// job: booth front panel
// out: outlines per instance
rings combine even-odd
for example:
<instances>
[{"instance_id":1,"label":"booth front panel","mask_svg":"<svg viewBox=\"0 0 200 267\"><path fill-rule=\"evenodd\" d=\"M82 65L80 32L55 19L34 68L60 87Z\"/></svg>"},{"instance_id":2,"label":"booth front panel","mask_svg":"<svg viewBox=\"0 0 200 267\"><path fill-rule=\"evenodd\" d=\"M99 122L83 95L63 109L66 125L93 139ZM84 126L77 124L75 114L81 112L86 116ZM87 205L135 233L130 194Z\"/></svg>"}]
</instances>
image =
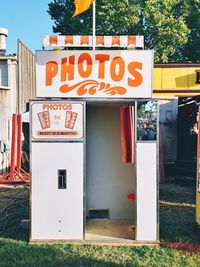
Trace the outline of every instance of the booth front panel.
<instances>
[{"instance_id":1,"label":"booth front panel","mask_svg":"<svg viewBox=\"0 0 200 267\"><path fill-rule=\"evenodd\" d=\"M137 241L157 241L157 190L157 147L156 142L142 142L136 144L137 164L137 176L136 187L137 201L137 205L136 238Z\"/></svg>"},{"instance_id":2,"label":"booth front panel","mask_svg":"<svg viewBox=\"0 0 200 267\"><path fill-rule=\"evenodd\" d=\"M31 240L62 240L66 239L70 240L83 239L83 143L32 143L32 179L31 210Z\"/></svg>"}]
</instances>

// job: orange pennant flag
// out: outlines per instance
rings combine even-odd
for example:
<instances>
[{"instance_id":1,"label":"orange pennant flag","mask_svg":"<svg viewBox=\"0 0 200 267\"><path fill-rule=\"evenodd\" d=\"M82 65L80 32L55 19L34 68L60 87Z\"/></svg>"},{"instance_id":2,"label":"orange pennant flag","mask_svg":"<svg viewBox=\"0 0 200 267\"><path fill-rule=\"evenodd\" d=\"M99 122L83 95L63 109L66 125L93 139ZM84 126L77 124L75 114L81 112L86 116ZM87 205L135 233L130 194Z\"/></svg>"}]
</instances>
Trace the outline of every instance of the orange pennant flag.
<instances>
[{"instance_id":1,"label":"orange pennant flag","mask_svg":"<svg viewBox=\"0 0 200 267\"><path fill-rule=\"evenodd\" d=\"M74 17L84 12L89 9L90 5L92 4L94 0L75 0L75 8L76 8L75 12L73 16Z\"/></svg>"}]
</instances>

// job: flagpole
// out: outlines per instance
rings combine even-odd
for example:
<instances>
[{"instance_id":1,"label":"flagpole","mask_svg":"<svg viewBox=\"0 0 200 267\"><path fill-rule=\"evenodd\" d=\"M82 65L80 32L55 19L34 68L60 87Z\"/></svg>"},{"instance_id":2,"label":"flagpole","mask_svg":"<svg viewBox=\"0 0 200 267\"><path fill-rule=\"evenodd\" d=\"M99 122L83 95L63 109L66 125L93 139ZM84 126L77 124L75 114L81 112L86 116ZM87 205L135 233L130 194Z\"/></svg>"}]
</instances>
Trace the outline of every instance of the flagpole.
<instances>
[{"instance_id":1,"label":"flagpole","mask_svg":"<svg viewBox=\"0 0 200 267\"><path fill-rule=\"evenodd\" d=\"M96 42L96 1L94 0L93 3L93 50L95 50Z\"/></svg>"}]
</instances>

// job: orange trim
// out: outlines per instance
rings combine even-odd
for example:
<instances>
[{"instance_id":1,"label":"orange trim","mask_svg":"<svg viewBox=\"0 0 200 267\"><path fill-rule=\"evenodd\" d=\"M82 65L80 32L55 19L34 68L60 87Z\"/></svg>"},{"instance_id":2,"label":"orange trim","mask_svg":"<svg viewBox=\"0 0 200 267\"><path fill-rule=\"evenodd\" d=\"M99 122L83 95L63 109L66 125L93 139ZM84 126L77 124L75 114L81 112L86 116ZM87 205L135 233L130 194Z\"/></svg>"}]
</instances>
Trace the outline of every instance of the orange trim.
<instances>
[{"instance_id":1,"label":"orange trim","mask_svg":"<svg viewBox=\"0 0 200 267\"><path fill-rule=\"evenodd\" d=\"M69 44L73 45L73 36L65 36L65 44Z\"/></svg>"},{"instance_id":2,"label":"orange trim","mask_svg":"<svg viewBox=\"0 0 200 267\"><path fill-rule=\"evenodd\" d=\"M83 45L89 45L89 36L81 36L80 44Z\"/></svg>"},{"instance_id":3,"label":"orange trim","mask_svg":"<svg viewBox=\"0 0 200 267\"><path fill-rule=\"evenodd\" d=\"M59 36L49 36L49 43L52 45L57 45L58 43L58 38L57 37Z\"/></svg>"},{"instance_id":4,"label":"orange trim","mask_svg":"<svg viewBox=\"0 0 200 267\"><path fill-rule=\"evenodd\" d=\"M96 46L101 45L105 46L104 45L104 36L96 36Z\"/></svg>"},{"instance_id":5,"label":"orange trim","mask_svg":"<svg viewBox=\"0 0 200 267\"><path fill-rule=\"evenodd\" d=\"M113 46L117 45L120 46L120 37L118 36L112 36L112 46Z\"/></svg>"},{"instance_id":6,"label":"orange trim","mask_svg":"<svg viewBox=\"0 0 200 267\"><path fill-rule=\"evenodd\" d=\"M135 45L136 45L136 36L128 36L128 45L132 45L130 44Z\"/></svg>"}]
</instances>

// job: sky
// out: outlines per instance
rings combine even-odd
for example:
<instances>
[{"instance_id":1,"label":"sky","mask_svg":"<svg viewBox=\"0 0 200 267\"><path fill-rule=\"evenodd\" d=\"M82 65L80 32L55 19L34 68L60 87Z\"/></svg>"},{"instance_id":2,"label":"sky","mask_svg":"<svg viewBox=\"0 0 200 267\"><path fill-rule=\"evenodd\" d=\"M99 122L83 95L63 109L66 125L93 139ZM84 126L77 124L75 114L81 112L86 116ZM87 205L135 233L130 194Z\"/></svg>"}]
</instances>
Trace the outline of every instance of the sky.
<instances>
[{"instance_id":1,"label":"sky","mask_svg":"<svg viewBox=\"0 0 200 267\"><path fill-rule=\"evenodd\" d=\"M53 27L53 22L50 17L47 13L48 8L48 4L52 0L0 0L0 28L4 28L8 29L8 36L6 42L7 47L6 54L10 54L17 53L17 39L20 39L34 54L36 50L42 49L42 35L53 35L52 25Z\"/></svg>"}]
</instances>

